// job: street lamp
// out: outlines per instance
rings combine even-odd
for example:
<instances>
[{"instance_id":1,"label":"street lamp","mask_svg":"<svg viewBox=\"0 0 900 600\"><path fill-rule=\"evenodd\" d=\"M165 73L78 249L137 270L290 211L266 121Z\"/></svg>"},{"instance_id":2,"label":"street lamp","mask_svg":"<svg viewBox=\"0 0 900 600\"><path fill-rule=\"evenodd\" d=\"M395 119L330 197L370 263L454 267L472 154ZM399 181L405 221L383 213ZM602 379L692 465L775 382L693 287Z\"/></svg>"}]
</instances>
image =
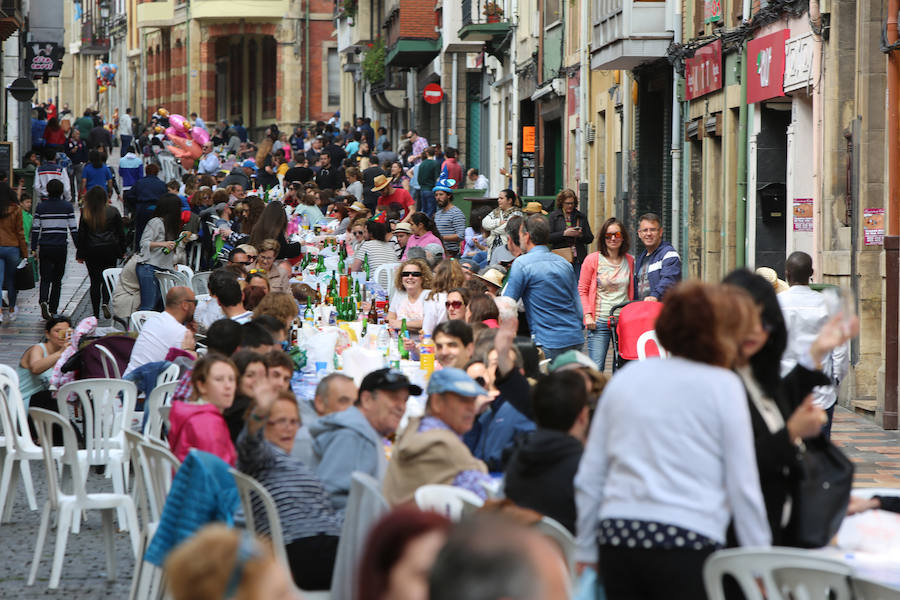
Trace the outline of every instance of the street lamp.
<instances>
[{"instance_id":1,"label":"street lamp","mask_svg":"<svg viewBox=\"0 0 900 600\"><path fill-rule=\"evenodd\" d=\"M110 14L109 0L100 0L99 4L100 14L101 19L105 21L109 18Z\"/></svg>"}]
</instances>

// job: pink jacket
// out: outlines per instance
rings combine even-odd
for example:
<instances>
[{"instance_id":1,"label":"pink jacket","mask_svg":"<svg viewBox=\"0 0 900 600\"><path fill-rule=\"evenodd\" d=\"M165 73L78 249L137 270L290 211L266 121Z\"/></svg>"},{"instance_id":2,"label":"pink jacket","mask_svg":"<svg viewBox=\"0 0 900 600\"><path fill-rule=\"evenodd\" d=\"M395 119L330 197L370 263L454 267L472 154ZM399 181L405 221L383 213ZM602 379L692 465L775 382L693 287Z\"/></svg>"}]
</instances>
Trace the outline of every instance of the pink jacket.
<instances>
[{"instance_id":1,"label":"pink jacket","mask_svg":"<svg viewBox=\"0 0 900 600\"><path fill-rule=\"evenodd\" d=\"M429 244L437 244L443 246L440 239L436 237L432 232L428 231L422 236L412 235L409 238L403 254L402 260L406 260L409 248L416 247L423 247L423 248Z\"/></svg>"},{"instance_id":2,"label":"pink jacket","mask_svg":"<svg viewBox=\"0 0 900 600\"><path fill-rule=\"evenodd\" d=\"M169 443L172 451L179 460L183 461L192 447L214 454L232 466L235 466L237 455L226 423L218 408L209 404L201 404L173 401L169 417L171 428L169 435Z\"/></svg>"},{"instance_id":3,"label":"pink jacket","mask_svg":"<svg viewBox=\"0 0 900 600\"><path fill-rule=\"evenodd\" d=\"M578 288L586 324L589 315L596 323L597 319L594 314L596 306L597 282L597 271L600 253L601 252L597 251L588 255L582 264ZM630 272L634 277L634 257L626 253L625 258L628 263ZM633 301L634 289L634 285L628 285L628 299Z\"/></svg>"}]
</instances>

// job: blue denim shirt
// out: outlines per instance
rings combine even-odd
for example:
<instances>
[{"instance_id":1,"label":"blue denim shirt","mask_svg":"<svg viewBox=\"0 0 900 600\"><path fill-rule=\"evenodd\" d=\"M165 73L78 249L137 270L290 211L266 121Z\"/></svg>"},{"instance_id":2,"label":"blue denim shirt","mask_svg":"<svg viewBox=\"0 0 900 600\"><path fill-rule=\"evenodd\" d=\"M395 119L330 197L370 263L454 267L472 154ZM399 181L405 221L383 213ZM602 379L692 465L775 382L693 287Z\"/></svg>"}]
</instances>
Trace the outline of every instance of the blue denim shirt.
<instances>
[{"instance_id":1,"label":"blue denim shirt","mask_svg":"<svg viewBox=\"0 0 900 600\"><path fill-rule=\"evenodd\" d=\"M573 266L563 258L553 253L545 246L541 245L518 257L512 264L503 295L516 299L522 299L529 325L538 345L552 349L566 348L583 344L583 314Z\"/></svg>"}]
</instances>

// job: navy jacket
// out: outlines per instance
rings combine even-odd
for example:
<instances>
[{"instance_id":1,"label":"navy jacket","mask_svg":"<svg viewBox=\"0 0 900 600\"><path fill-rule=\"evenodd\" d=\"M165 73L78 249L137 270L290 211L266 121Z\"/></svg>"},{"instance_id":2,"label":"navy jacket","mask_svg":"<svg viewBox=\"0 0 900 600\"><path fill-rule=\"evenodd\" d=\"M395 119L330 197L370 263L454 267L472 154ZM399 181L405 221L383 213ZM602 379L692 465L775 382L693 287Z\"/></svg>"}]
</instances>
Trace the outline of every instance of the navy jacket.
<instances>
[{"instance_id":1,"label":"navy jacket","mask_svg":"<svg viewBox=\"0 0 900 600\"><path fill-rule=\"evenodd\" d=\"M136 182L130 190L138 206L155 206L157 202L167 191L166 184L156 176L146 176Z\"/></svg>"},{"instance_id":2,"label":"navy jacket","mask_svg":"<svg viewBox=\"0 0 900 600\"><path fill-rule=\"evenodd\" d=\"M669 242L663 240L654 252L648 256L645 249L635 260L634 279L634 300L642 300L638 292L638 284L640 271L645 261L648 265L648 278L650 286L649 294L660 300L668 289L682 279L682 269L681 260L677 252Z\"/></svg>"}]
</instances>

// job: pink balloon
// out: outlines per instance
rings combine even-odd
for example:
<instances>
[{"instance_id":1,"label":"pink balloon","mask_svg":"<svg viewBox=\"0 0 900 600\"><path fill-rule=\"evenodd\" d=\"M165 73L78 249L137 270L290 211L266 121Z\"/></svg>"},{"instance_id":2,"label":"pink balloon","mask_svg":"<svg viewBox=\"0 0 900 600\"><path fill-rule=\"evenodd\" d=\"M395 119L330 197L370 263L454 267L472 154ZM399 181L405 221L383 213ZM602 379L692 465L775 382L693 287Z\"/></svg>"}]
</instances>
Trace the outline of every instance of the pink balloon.
<instances>
[{"instance_id":1,"label":"pink balloon","mask_svg":"<svg viewBox=\"0 0 900 600\"><path fill-rule=\"evenodd\" d=\"M170 126L165 129L165 133L168 139L171 140L176 138L177 136L175 128L171 126Z\"/></svg>"},{"instance_id":2,"label":"pink balloon","mask_svg":"<svg viewBox=\"0 0 900 600\"><path fill-rule=\"evenodd\" d=\"M193 168L194 164L194 159L186 157L185 157L181 159L181 164L184 169L189 171Z\"/></svg>"},{"instance_id":3,"label":"pink balloon","mask_svg":"<svg viewBox=\"0 0 900 600\"><path fill-rule=\"evenodd\" d=\"M170 149L176 157L183 157L188 156L194 158L199 158L202 154L202 146L189 139L185 139L181 137L177 136L170 139L171 146ZM171 149L173 147L177 149L178 153Z\"/></svg>"},{"instance_id":4,"label":"pink balloon","mask_svg":"<svg viewBox=\"0 0 900 600\"><path fill-rule=\"evenodd\" d=\"M204 129L200 127L194 127L191 129L192 139L198 144L203 145L209 142L210 138L209 133Z\"/></svg>"},{"instance_id":5,"label":"pink balloon","mask_svg":"<svg viewBox=\"0 0 900 600\"><path fill-rule=\"evenodd\" d=\"M185 139L189 139L189 123L183 116L176 114L172 114L169 118L169 123L174 129L177 135Z\"/></svg>"}]
</instances>

